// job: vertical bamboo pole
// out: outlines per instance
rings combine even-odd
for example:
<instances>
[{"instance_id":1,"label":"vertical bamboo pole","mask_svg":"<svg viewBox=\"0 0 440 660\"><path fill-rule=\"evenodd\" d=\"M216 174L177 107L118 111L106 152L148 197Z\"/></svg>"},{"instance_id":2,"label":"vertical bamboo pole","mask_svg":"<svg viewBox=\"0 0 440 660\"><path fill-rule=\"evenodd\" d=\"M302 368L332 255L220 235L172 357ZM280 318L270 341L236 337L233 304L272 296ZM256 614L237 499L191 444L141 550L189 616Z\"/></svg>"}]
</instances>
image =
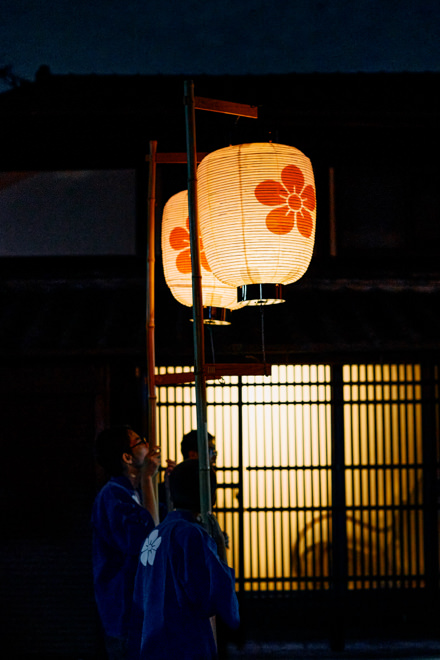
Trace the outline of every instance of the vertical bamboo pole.
<instances>
[{"instance_id":1,"label":"vertical bamboo pole","mask_svg":"<svg viewBox=\"0 0 440 660\"><path fill-rule=\"evenodd\" d=\"M150 141L149 167L148 190L148 220L147 243L147 295L146 308L147 344L147 389L148 405L147 407L148 417L147 421L148 433L147 437L151 447L155 446L157 442L156 417L156 397L155 374L155 212L156 164L156 159L157 141Z\"/></svg>"},{"instance_id":2,"label":"vertical bamboo pole","mask_svg":"<svg viewBox=\"0 0 440 660\"><path fill-rule=\"evenodd\" d=\"M347 582L347 533L346 528L347 522L345 480L345 455L343 377L343 367L335 364L332 368L331 380L332 384L332 467L331 471L332 487L332 580L333 593L330 646L333 651L343 651L345 646L345 617Z\"/></svg>"},{"instance_id":3,"label":"vertical bamboo pole","mask_svg":"<svg viewBox=\"0 0 440 660\"><path fill-rule=\"evenodd\" d=\"M210 468L209 459L207 429L207 416L206 381L204 357L204 339L203 316L202 283L200 264L199 234L197 196L197 157L195 123L194 85L192 81L185 81L184 88L188 177L188 197L192 277L193 313L194 364L197 418L197 431L200 477L200 500L202 520L205 525L209 526L207 514L211 512Z\"/></svg>"}]
</instances>

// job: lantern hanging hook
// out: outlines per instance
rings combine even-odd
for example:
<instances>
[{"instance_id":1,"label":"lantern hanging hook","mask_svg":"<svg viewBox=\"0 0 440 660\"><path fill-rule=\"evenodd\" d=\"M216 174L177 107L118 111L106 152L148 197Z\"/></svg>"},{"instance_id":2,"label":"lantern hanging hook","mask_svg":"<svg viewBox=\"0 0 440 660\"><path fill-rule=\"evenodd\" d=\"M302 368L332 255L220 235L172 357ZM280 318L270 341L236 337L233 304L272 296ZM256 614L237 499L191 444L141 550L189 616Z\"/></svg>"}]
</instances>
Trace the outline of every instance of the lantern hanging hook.
<instances>
[{"instance_id":1,"label":"lantern hanging hook","mask_svg":"<svg viewBox=\"0 0 440 660\"><path fill-rule=\"evenodd\" d=\"M240 115L236 115L233 122L231 129L230 128L229 146L232 146L233 142L233 137L234 133L237 129L238 123L240 119Z\"/></svg>"}]
</instances>

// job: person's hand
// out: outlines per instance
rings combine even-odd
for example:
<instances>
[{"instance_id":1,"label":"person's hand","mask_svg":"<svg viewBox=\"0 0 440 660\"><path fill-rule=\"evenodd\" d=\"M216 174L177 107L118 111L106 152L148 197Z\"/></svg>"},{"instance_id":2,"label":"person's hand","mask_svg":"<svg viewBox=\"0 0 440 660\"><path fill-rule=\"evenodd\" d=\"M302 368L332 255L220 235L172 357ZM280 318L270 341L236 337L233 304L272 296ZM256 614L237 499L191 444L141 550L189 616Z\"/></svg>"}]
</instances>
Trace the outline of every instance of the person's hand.
<instances>
[{"instance_id":1,"label":"person's hand","mask_svg":"<svg viewBox=\"0 0 440 660\"><path fill-rule=\"evenodd\" d=\"M165 474L168 475L169 475L176 466L176 461L175 461L171 459L166 459L167 466L165 470Z\"/></svg>"},{"instance_id":2,"label":"person's hand","mask_svg":"<svg viewBox=\"0 0 440 660\"><path fill-rule=\"evenodd\" d=\"M145 459L142 469L144 476L150 477L154 477L157 473L160 466L161 454L160 447L155 446L151 447Z\"/></svg>"}]
</instances>

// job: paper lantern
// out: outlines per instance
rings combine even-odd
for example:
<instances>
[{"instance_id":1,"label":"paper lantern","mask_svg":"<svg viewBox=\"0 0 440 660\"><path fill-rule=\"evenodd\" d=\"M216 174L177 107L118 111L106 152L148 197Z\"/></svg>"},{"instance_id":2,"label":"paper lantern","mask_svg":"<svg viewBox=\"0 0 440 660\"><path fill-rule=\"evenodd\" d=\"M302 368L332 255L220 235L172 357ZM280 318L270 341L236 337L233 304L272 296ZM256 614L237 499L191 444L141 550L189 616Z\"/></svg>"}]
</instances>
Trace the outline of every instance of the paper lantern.
<instances>
[{"instance_id":1,"label":"paper lantern","mask_svg":"<svg viewBox=\"0 0 440 660\"><path fill-rule=\"evenodd\" d=\"M316 216L316 201L314 177L310 160L300 151L294 147L271 143L252 143L227 147L208 154L201 162L198 169L198 198L200 230L206 256L213 272L223 282L231 286L240 287L239 297L257 285L257 301L243 300L246 304L260 304L280 301L278 293L273 299L265 299L263 289L267 285L277 285L293 283L305 273L311 260L314 244Z\"/></svg>"},{"instance_id":2,"label":"paper lantern","mask_svg":"<svg viewBox=\"0 0 440 660\"><path fill-rule=\"evenodd\" d=\"M192 289L192 275L187 191L182 191L170 198L164 208L162 220L162 233L161 238L164 273L166 282L177 301L186 306L192 306L193 302ZM222 282L212 273L205 254L203 244L200 240L200 254L202 281L202 298L206 323L218 324L227 323L224 310L234 308L237 302L236 293L236 288Z\"/></svg>"}]
</instances>

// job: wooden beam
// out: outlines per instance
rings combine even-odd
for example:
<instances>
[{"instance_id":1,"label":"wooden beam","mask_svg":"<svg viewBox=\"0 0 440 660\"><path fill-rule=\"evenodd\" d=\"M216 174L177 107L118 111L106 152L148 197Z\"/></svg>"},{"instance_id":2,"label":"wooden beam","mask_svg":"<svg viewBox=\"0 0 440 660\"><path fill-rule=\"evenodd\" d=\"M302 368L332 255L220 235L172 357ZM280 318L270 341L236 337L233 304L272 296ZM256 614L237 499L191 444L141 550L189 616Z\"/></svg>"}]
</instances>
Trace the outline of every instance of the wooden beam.
<instances>
[{"instance_id":1,"label":"wooden beam","mask_svg":"<svg viewBox=\"0 0 440 660\"><path fill-rule=\"evenodd\" d=\"M157 374L155 378L157 387L162 386L170 386L193 382L195 381L194 372L189 372L173 373L161 374Z\"/></svg>"},{"instance_id":2,"label":"wooden beam","mask_svg":"<svg viewBox=\"0 0 440 660\"><path fill-rule=\"evenodd\" d=\"M222 376L259 375L271 375L271 365L266 363L254 363L250 364L238 363L218 363L216 364L205 364L206 375L207 379L216 379Z\"/></svg>"},{"instance_id":3,"label":"wooden beam","mask_svg":"<svg viewBox=\"0 0 440 660\"><path fill-rule=\"evenodd\" d=\"M169 152L170 153L164 152L162 153L156 153L156 163L167 164L187 164L187 153ZM199 162L206 156L208 152L204 152L200 153L197 153L197 162ZM149 162L151 156L147 155L146 158L146 162Z\"/></svg>"},{"instance_id":4,"label":"wooden beam","mask_svg":"<svg viewBox=\"0 0 440 660\"><path fill-rule=\"evenodd\" d=\"M227 364L229 363L221 363L217 364L205 364L205 374L206 380L216 380L224 376L238 376L245 375L254 376L261 375L266 376L271 375L271 365L266 363L249 364L237 363ZM168 386L194 382L195 378L193 371L189 372L161 374L156 375L156 386L166 385Z\"/></svg>"},{"instance_id":5,"label":"wooden beam","mask_svg":"<svg viewBox=\"0 0 440 660\"><path fill-rule=\"evenodd\" d=\"M232 102L217 100L201 97L195 97L195 109L210 111L224 114L228 114L236 116L258 119L258 107Z\"/></svg>"}]
</instances>

